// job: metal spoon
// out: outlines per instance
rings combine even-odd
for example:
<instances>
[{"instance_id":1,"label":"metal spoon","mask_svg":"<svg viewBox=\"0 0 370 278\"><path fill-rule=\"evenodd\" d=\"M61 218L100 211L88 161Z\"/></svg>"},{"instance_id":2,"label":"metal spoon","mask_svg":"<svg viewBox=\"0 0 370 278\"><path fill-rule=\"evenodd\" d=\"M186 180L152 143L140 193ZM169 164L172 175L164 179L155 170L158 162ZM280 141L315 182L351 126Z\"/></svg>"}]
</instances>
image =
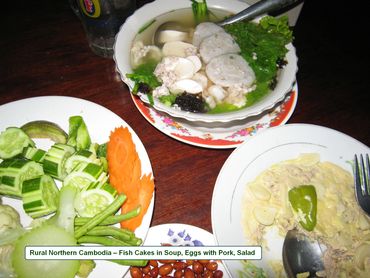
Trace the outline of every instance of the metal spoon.
<instances>
[{"instance_id":1,"label":"metal spoon","mask_svg":"<svg viewBox=\"0 0 370 278\"><path fill-rule=\"evenodd\" d=\"M317 241L313 241L304 235L300 233L295 229L289 231L286 235L283 246L283 262L284 268L288 277L297 277L297 274L307 272L311 274L307 277L317 277L316 272L325 270L324 265L322 258L323 254L320 246Z\"/></svg>"},{"instance_id":2,"label":"metal spoon","mask_svg":"<svg viewBox=\"0 0 370 278\"><path fill-rule=\"evenodd\" d=\"M238 13L220 22L216 23L220 26L223 26L229 24L234 23L241 20L249 20L253 19L262 14L277 11L284 8L297 2L299 2L299 0L262 0L260 1L255 3Z\"/></svg>"}]
</instances>

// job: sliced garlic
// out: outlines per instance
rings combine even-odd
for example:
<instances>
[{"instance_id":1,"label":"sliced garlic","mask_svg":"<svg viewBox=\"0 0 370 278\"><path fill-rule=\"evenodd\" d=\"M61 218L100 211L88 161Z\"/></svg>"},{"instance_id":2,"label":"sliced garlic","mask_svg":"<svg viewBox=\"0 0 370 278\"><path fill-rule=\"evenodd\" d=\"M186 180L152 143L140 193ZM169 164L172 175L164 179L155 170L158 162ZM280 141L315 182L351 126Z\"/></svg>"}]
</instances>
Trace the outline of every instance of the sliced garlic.
<instances>
[{"instance_id":1,"label":"sliced garlic","mask_svg":"<svg viewBox=\"0 0 370 278\"><path fill-rule=\"evenodd\" d=\"M253 215L256 220L261 224L267 226L273 225L277 211L276 208L268 206L257 206L253 208Z\"/></svg>"},{"instance_id":2,"label":"sliced garlic","mask_svg":"<svg viewBox=\"0 0 370 278\"><path fill-rule=\"evenodd\" d=\"M250 184L249 188L253 194L257 199L262 200L268 201L271 197L271 193L264 187L254 183L253 183L251 184Z\"/></svg>"},{"instance_id":3,"label":"sliced garlic","mask_svg":"<svg viewBox=\"0 0 370 278\"><path fill-rule=\"evenodd\" d=\"M189 79L184 79L176 81L171 87L170 90L173 93L177 94L185 92L192 94L196 94L202 92L203 89L201 85L197 82L193 80Z\"/></svg>"},{"instance_id":4,"label":"sliced garlic","mask_svg":"<svg viewBox=\"0 0 370 278\"><path fill-rule=\"evenodd\" d=\"M173 42L169 42L165 43L162 49L163 56L169 56L186 57L192 55L196 53L197 49L194 45L180 41L171 41Z\"/></svg>"}]
</instances>

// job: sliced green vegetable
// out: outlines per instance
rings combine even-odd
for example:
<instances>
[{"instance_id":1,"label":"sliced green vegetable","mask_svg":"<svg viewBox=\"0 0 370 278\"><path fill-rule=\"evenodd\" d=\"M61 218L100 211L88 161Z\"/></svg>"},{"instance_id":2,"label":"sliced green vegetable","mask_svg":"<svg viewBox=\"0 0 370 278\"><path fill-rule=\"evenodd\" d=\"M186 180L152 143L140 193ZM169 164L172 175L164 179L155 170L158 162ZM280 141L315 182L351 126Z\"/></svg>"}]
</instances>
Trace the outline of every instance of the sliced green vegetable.
<instances>
[{"instance_id":1,"label":"sliced green vegetable","mask_svg":"<svg viewBox=\"0 0 370 278\"><path fill-rule=\"evenodd\" d=\"M75 168L66 176L63 182L63 186L69 185L74 186L82 190L86 188L93 182L97 182L104 183L107 181L108 177L106 172L104 172L103 166L93 163L86 163L82 162L82 163L77 164Z\"/></svg>"},{"instance_id":2,"label":"sliced green vegetable","mask_svg":"<svg viewBox=\"0 0 370 278\"><path fill-rule=\"evenodd\" d=\"M43 167L39 163L32 161L24 159L15 159L11 159L5 160L0 163L0 195L6 195L11 196L17 198L22 198L22 185L23 181L37 177L44 174Z\"/></svg>"},{"instance_id":3,"label":"sliced green vegetable","mask_svg":"<svg viewBox=\"0 0 370 278\"><path fill-rule=\"evenodd\" d=\"M76 245L76 241L74 237L64 229L61 227L53 225L43 225L33 229L29 232L26 233L16 241L14 251L12 255L12 264L16 274L16 277L38 278L42 277L65 278L74 278L79 268L79 260L26 260L24 257L24 251L26 246L40 246L44 245L49 246L72 246Z\"/></svg>"},{"instance_id":4,"label":"sliced green vegetable","mask_svg":"<svg viewBox=\"0 0 370 278\"><path fill-rule=\"evenodd\" d=\"M69 131L67 143L69 145L76 147L77 150L84 149L89 149L91 143L91 139L86 125L83 118L80 116L71 116L69 119Z\"/></svg>"},{"instance_id":5,"label":"sliced green vegetable","mask_svg":"<svg viewBox=\"0 0 370 278\"><path fill-rule=\"evenodd\" d=\"M60 143L56 143L49 149L43 161L43 164L44 172L57 179L62 180L66 177L67 173L64 166L65 162L75 151L75 149L71 146L64 144Z\"/></svg>"},{"instance_id":6,"label":"sliced green vegetable","mask_svg":"<svg viewBox=\"0 0 370 278\"><path fill-rule=\"evenodd\" d=\"M22 155L26 158L30 160L32 160L36 162L42 162L46 155L46 151L39 149L35 147L27 147L23 149L23 151Z\"/></svg>"},{"instance_id":7,"label":"sliced green vegetable","mask_svg":"<svg viewBox=\"0 0 370 278\"><path fill-rule=\"evenodd\" d=\"M26 260L24 254L26 246L76 246L77 244L74 235L74 225L75 211L73 205L74 199L78 190L73 187L62 187L59 196L59 202L57 212L53 217L43 222L41 226L29 230L14 243L14 251L12 254L12 264L14 269L15 277L39 278L40 277L67 278L74 278L78 270L80 265L78 260Z\"/></svg>"},{"instance_id":8,"label":"sliced green vegetable","mask_svg":"<svg viewBox=\"0 0 370 278\"><path fill-rule=\"evenodd\" d=\"M56 211L57 210L59 195L59 191L53 179L48 175L43 175L33 179L25 180L22 185L22 191L23 207L26 213L33 218L45 216Z\"/></svg>"},{"instance_id":9,"label":"sliced green vegetable","mask_svg":"<svg viewBox=\"0 0 370 278\"><path fill-rule=\"evenodd\" d=\"M58 125L52 122L43 120L39 120L37 121L32 121L27 123L20 128L24 131L24 132L28 134L29 137L34 138L47 138L55 142L56 143L61 143L65 144L67 140L67 133Z\"/></svg>"},{"instance_id":10,"label":"sliced green vegetable","mask_svg":"<svg viewBox=\"0 0 370 278\"><path fill-rule=\"evenodd\" d=\"M207 6L206 0L199 1L195 0L191 0L192 4L192 8L194 19L196 24L198 24L205 21L209 21L209 17L210 13Z\"/></svg>"},{"instance_id":11,"label":"sliced green vegetable","mask_svg":"<svg viewBox=\"0 0 370 278\"><path fill-rule=\"evenodd\" d=\"M92 217L102 211L107 207L113 202L117 195L117 191L108 183L101 184L100 182L92 182L89 186L80 192L77 196L75 200L75 207L79 216L86 217Z\"/></svg>"},{"instance_id":12,"label":"sliced green vegetable","mask_svg":"<svg viewBox=\"0 0 370 278\"><path fill-rule=\"evenodd\" d=\"M6 159L11 158L17 155L22 153L23 149L28 146L34 146L35 144L34 143L28 135L21 129L17 127L8 127L7 129L0 133L0 158L2 159Z\"/></svg>"},{"instance_id":13,"label":"sliced green vegetable","mask_svg":"<svg viewBox=\"0 0 370 278\"><path fill-rule=\"evenodd\" d=\"M92 260L80 260L80 266L77 275L77 277L82 278L88 278L88 277L93 270L96 266L96 263Z\"/></svg>"},{"instance_id":14,"label":"sliced green vegetable","mask_svg":"<svg viewBox=\"0 0 370 278\"><path fill-rule=\"evenodd\" d=\"M81 149L76 152L67 159L64 166L66 171L69 175L72 171L78 164L82 162L87 163L91 163L100 164L100 161L94 153L90 151L85 149Z\"/></svg>"},{"instance_id":15,"label":"sliced green vegetable","mask_svg":"<svg viewBox=\"0 0 370 278\"><path fill-rule=\"evenodd\" d=\"M116 198L107 208L93 217L83 225L78 228L75 232L75 236L77 239L83 236L84 235L93 228L98 225L107 217L113 214L115 214L125 201L127 197L123 194L119 194Z\"/></svg>"},{"instance_id":16,"label":"sliced green vegetable","mask_svg":"<svg viewBox=\"0 0 370 278\"><path fill-rule=\"evenodd\" d=\"M106 157L107 155L107 143L102 144L98 145L97 150L96 152L98 157Z\"/></svg>"},{"instance_id":17,"label":"sliced green vegetable","mask_svg":"<svg viewBox=\"0 0 370 278\"><path fill-rule=\"evenodd\" d=\"M315 187L312 185L303 185L296 187L289 190L288 195L290 203L299 220L301 226L308 231L312 231L315 228L317 219L316 220L317 212L317 197Z\"/></svg>"}]
</instances>

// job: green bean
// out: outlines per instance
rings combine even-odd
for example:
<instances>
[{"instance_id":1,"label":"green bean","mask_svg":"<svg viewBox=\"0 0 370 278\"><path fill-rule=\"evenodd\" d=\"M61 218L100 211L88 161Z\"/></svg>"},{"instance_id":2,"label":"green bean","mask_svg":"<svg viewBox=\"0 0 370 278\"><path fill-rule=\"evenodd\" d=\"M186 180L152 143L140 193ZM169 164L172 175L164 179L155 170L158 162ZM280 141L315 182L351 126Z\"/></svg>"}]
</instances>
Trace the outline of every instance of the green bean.
<instances>
[{"instance_id":1,"label":"green bean","mask_svg":"<svg viewBox=\"0 0 370 278\"><path fill-rule=\"evenodd\" d=\"M109 225L113 225L121 222L135 217L140 214L141 210L141 206L139 205L138 207L124 214L117 215L113 215L109 216L100 223L97 225L102 225L106 226ZM92 218L86 217L79 217L75 218L75 226L81 226L83 225L91 219Z\"/></svg>"},{"instance_id":2,"label":"green bean","mask_svg":"<svg viewBox=\"0 0 370 278\"><path fill-rule=\"evenodd\" d=\"M75 232L75 238L79 239L79 238L85 234L94 227L98 225L99 224L110 215L115 214L125 201L126 199L126 195L122 194L121 194L116 197L116 198L107 208L93 217L83 225L76 229Z\"/></svg>"},{"instance_id":3,"label":"green bean","mask_svg":"<svg viewBox=\"0 0 370 278\"><path fill-rule=\"evenodd\" d=\"M131 246L130 244L118 239L110 237L100 236L81 236L81 237L77 239L77 242L81 244L82 243L94 244L98 244L106 246Z\"/></svg>"},{"instance_id":4,"label":"green bean","mask_svg":"<svg viewBox=\"0 0 370 278\"><path fill-rule=\"evenodd\" d=\"M134 237L135 237L134 233L115 227L96 226L86 233L86 235L95 236L112 236L116 238L124 241L132 239Z\"/></svg>"}]
</instances>

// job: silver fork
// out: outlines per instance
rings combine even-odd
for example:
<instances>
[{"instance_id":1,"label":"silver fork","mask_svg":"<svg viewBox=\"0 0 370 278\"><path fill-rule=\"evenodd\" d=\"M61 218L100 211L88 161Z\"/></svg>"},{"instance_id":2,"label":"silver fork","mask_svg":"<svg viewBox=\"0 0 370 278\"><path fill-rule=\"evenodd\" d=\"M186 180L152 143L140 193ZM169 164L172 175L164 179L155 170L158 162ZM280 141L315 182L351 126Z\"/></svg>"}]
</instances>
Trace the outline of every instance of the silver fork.
<instances>
[{"instance_id":1,"label":"silver fork","mask_svg":"<svg viewBox=\"0 0 370 278\"><path fill-rule=\"evenodd\" d=\"M369 156L370 155L366 154L365 161L363 156L361 153L359 157L355 154L354 163L355 190L356 196L358 203L364 212L366 212L370 217L370 180L369 182L370 176L370 167Z\"/></svg>"}]
</instances>

